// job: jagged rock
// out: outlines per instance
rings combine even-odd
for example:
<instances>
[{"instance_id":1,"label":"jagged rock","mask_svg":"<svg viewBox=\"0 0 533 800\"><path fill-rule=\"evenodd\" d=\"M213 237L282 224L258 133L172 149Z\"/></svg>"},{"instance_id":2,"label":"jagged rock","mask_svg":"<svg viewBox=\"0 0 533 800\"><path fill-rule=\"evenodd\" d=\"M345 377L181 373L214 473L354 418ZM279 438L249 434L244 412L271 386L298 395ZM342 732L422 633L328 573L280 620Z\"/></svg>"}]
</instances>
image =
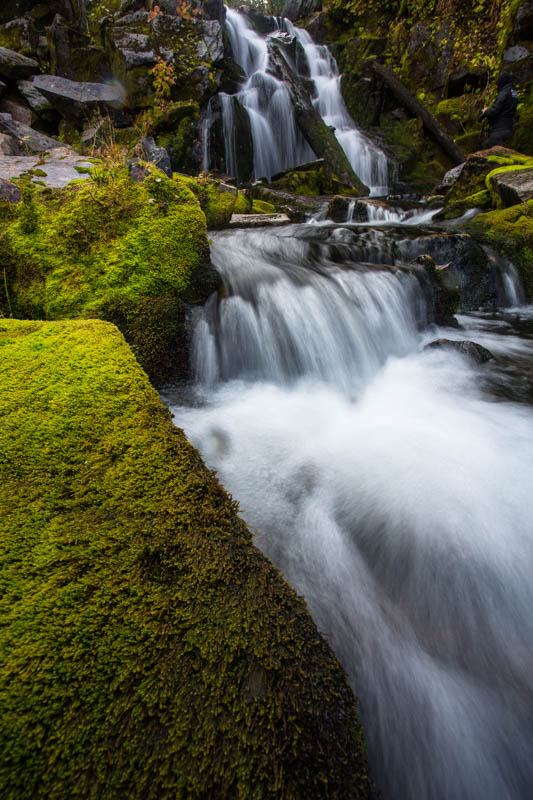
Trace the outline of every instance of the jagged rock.
<instances>
[{"instance_id":1,"label":"jagged rock","mask_svg":"<svg viewBox=\"0 0 533 800\"><path fill-rule=\"evenodd\" d=\"M266 15L253 6L244 5L239 8L240 13L246 17L252 28L261 34L266 35L275 31L278 29L273 17Z\"/></svg>"},{"instance_id":2,"label":"jagged rock","mask_svg":"<svg viewBox=\"0 0 533 800\"><path fill-rule=\"evenodd\" d=\"M18 90L26 100L32 111L39 117L50 121L56 119L56 113L51 103L36 87L33 82L25 81L18 81L17 86Z\"/></svg>"},{"instance_id":3,"label":"jagged rock","mask_svg":"<svg viewBox=\"0 0 533 800\"><path fill-rule=\"evenodd\" d=\"M10 181L0 178L0 202L6 202L12 204L18 204L21 200L21 195L20 191L16 185Z\"/></svg>"},{"instance_id":4,"label":"jagged rock","mask_svg":"<svg viewBox=\"0 0 533 800\"><path fill-rule=\"evenodd\" d=\"M223 28L217 20L204 20L196 23L199 36L197 51L197 56L200 61L209 61L214 65L221 64L224 58Z\"/></svg>"},{"instance_id":5,"label":"jagged rock","mask_svg":"<svg viewBox=\"0 0 533 800\"><path fill-rule=\"evenodd\" d=\"M435 189L435 194L445 194L447 190L451 188L460 177L465 166L469 162L465 161L446 172L438 186Z\"/></svg>"},{"instance_id":6,"label":"jagged rock","mask_svg":"<svg viewBox=\"0 0 533 800\"><path fill-rule=\"evenodd\" d=\"M10 114L14 120L24 125L31 126L33 119L31 108L26 103L6 97L0 101L0 112Z\"/></svg>"},{"instance_id":7,"label":"jagged rock","mask_svg":"<svg viewBox=\"0 0 533 800\"><path fill-rule=\"evenodd\" d=\"M140 140L140 144L142 148L144 159L153 163L167 175L172 178L172 169L169 155L165 148L157 146L154 139L151 136Z\"/></svg>"},{"instance_id":8,"label":"jagged rock","mask_svg":"<svg viewBox=\"0 0 533 800\"><path fill-rule=\"evenodd\" d=\"M490 182L493 189L499 196L504 207L512 206L530 199L533 195L533 168L526 168L507 172L499 173L490 178Z\"/></svg>"},{"instance_id":9,"label":"jagged rock","mask_svg":"<svg viewBox=\"0 0 533 800\"><path fill-rule=\"evenodd\" d=\"M0 75L10 80L16 80L25 79L39 72L40 67L37 61L33 59L6 48L0 46Z\"/></svg>"},{"instance_id":10,"label":"jagged rock","mask_svg":"<svg viewBox=\"0 0 533 800\"><path fill-rule=\"evenodd\" d=\"M49 75L39 75L34 80L34 85L44 96L48 98L53 107L65 118L78 120L87 117L99 108L107 106L118 107L124 103L124 93L121 86L116 82L112 84L86 83L72 81L66 78Z\"/></svg>"},{"instance_id":11,"label":"jagged rock","mask_svg":"<svg viewBox=\"0 0 533 800\"><path fill-rule=\"evenodd\" d=\"M0 132L8 135L14 138L23 151L31 153L37 153L49 151L62 145L59 141L35 130L14 120L10 114L4 113L0 113Z\"/></svg>"},{"instance_id":12,"label":"jagged rock","mask_svg":"<svg viewBox=\"0 0 533 800\"><path fill-rule=\"evenodd\" d=\"M351 221L360 222L364 222L368 221L368 206L366 202L347 197L340 195L336 195L329 203L326 214L326 218L336 222L346 222L350 204L354 203L353 213Z\"/></svg>"},{"instance_id":13,"label":"jagged rock","mask_svg":"<svg viewBox=\"0 0 533 800\"><path fill-rule=\"evenodd\" d=\"M105 52L102 48L93 46L88 35L84 30L69 23L62 16L56 15L52 24L48 29L48 43L50 54L50 71L55 75L72 80L82 80L89 75L93 81L100 80L108 76L110 71Z\"/></svg>"},{"instance_id":14,"label":"jagged rock","mask_svg":"<svg viewBox=\"0 0 533 800\"><path fill-rule=\"evenodd\" d=\"M307 17L314 13L322 11L322 0L285 0L285 3L283 7L282 16L294 21Z\"/></svg>"},{"instance_id":15,"label":"jagged rock","mask_svg":"<svg viewBox=\"0 0 533 800\"><path fill-rule=\"evenodd\" d=\"M16 139L9 135L0 132L0 155L5 155L9 156L18 155L20 151L18 144Z\"/></svg>"},{"instance_id":16,"label":"jagged rock","mask_svg":"<svg viewBox=\"0 0 533 800\"><path fill-rule=\"evenodd\" d=\"M428 344L424 349L452 349L466 356L478 364L482 364L494 359L494 355L489 350L478 344L469 340L458 341L441 338Z\"/></svg>"}]
</instances>

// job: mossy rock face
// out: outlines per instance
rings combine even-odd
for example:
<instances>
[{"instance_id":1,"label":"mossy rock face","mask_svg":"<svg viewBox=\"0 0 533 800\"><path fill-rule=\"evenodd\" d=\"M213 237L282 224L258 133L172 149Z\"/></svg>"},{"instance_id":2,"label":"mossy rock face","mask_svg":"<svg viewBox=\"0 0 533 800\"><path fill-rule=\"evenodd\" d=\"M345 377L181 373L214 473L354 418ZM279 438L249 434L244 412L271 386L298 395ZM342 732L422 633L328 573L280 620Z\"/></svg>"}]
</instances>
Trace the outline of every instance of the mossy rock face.
<instances>
[{"instance_id":1,"label":"mossy rock face","mask_svg":"<svg viewBox=\"0 0 533 800\"><path fill-rule=\"evenodd\" d=\"M117 800L175 800L179 798L367 798L372 796L355 700L342 670L316 629L303 603L254 544L232 501L169 416L116 328L102 321L24 322L0 319L1 380L0 543L2 554L0 714L0 795L7 800Z\"/></svg>"},{"instance_id":2,"label":"mossy rock face","mask_svg":"<svg viewBox=\"0 0 533 800\"><path fill-rule=\"evenodd\" d=\"M466 229L474 237L481 241L493 246L500 252L508 256L517 268L529 301L533 299L533 199L524 203L516 205L506 209L493 211L479 215L467 224Z\"/></svg>"},{"instance_id":3,"label":"mossy rock face","mask_svg":"<svg viewBox=\"0 0 533 800\"><path fill-rule=\"evenodd\" d=\"M93 170L92 178L60 192L31 192L26 188L15 220L8 224L0 244L0 258L6 269L10 298L10 309L6 307L6 298L2 297L4 312L27 318L54 319L82 316L104 317L119 323L139 360L155 381L164 379L171 364L177 372L188 369L175 358L174 351L185 334L177 330L184 322L185 303L202 303L218 284L218 277L210 265L205 216L195 195L185 186L170 179L154 168L143 183L133 183L124 167L109 173L99 166Z\"/></svg>"},{"instance_id":4,"label":"mossy rock face","mask_svg":"<svg viewBox=\"0 0 533 800\"><path fill-rule=\"evenodd\" d=\"M360 192L357 188L353 188L343 183L321 166L315 169L298 170L297 168L286 173L279 179L272 182L271 185L274 189L292 193L298 195L306 195L310 196L321 195L341 194L353 196L359 196Z\"/></svg>"},{"instance_id":5,"label":"mossy rock face","mask_svg":"<svg viewBox=\"0 0 533 800\"><path fill-rule=\"evenodd\" d=\"M207 178L194 178L183 175L176 175L176 179L182 185L187 187L196 197L205 215L208 229L215 230L228 227L238 199L238 191L235 187Z\"/></svg>"}]
</instances>

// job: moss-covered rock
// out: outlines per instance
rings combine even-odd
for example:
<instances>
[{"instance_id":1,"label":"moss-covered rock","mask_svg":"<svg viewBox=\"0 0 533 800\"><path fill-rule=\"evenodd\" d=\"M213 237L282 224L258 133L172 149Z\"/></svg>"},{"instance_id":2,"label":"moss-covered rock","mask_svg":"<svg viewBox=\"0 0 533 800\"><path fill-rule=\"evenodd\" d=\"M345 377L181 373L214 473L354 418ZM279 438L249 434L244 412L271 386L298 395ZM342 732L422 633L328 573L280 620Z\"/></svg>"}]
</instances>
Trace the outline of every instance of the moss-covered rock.
<instances>
[{"instance_id":1,"label":"moss-covered rock","mask_svg":"<svg viewBox=\"0 0 533 800\"><path fill-rule=\"evenodd\" d=\"M305 196L340 194L355 196L360 196L360 190L344 184L322 166L311 169L296 169L285 172L281 178L271 181L272 188L282 191Z\"/></svg>"},{"instance_id":2,"label":"moss-covered rock","mask_svg":"<svg viewBox=\"0 0 533 800\"><path fill-rule=\"evenodd\" d=\"M178 798L368 798L373 791L367 776L362 732L346 677L314 625L303 603L256 547L234 504L172 421L115 327L101 321L27 322L0 319L0 438L0 547L2 554L0 709L0 795L7 800L117 800L174 800Z\"/></svg>"},{"instance_id":3,"label":"moss-covered rock","mask_svg":"<svg viewBox=\"0 0 533 800\"><path fill-rule=\"evenodd\" d=\"M186 372L187 364L180 363L179 357L185 350L185 304L203 301L218 284L218 277L210 266L205 217L197 199L188 187L170 179L154 168L143 183L132 183L125 167L110 172L98 165L89 180L59 192L33 192L27 186L16 219L8 224L0 244L0 263L5 266L13 315L27 318L56 319L81 316L103 317L119 324L140 361L153 379L159 381L174 370Z\"/></svg>"},{"instance_id":4,"label":"moss-covered rock","mask_svg":"<svg viewBox=\"0 0 533 800\"><path fill-rule=\"evenodd\" d=\"M253 213L258 214L271 214L276 213L276 207L272 204L268 202L257 199L253 199L252 204L252 209Z\"/></svg>"},{"instance_id":5,"label":"moss-covered rock","mask_svg":"<svg viewBox=\"0 0 533 800\"><path fill-rule=\"evenodd\" d=\"M467 224L467 230L474 237L481 241L494 246L497 250L510 258L518 271L528 298L533 300L533 200L501 210L496 210L479 215Z\"/></svg>"}]
</instances>

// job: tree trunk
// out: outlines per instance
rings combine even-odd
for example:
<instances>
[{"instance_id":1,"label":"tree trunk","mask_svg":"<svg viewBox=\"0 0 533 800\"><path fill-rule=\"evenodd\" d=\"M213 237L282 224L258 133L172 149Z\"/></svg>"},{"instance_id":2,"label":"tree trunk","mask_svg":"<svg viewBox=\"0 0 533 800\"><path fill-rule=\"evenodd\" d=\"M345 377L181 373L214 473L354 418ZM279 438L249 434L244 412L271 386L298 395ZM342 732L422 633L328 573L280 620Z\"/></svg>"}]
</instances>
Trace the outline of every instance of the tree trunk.
<instances>
[{"instance_id":1,"label":"tree trunk","mask_svg":"<svg viewBox=\"0 0 533 800\"><path fill-rule=\"evenodd\" d=\"M463 163L466 159L454 141L445 132L437 120L409 91L405 86L388 67L373 60L366 62L365 66L385 84L402 104L406 108L421 119L426 129L456 165Z\"/></svg>"}]
</instances>

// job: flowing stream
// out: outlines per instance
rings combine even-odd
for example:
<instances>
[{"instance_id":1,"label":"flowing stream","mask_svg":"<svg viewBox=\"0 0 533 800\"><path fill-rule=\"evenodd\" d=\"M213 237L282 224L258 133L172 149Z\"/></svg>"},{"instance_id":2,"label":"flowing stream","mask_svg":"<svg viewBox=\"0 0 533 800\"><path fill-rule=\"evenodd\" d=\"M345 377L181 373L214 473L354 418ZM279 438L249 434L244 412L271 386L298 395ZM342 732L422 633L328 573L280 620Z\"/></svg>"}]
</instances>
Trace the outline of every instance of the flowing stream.
<instances>
[{"instance_id":1,"label":"flowing stream","mask_svg":"<svg viewBox=\"0 0 533 800\"><path fill-rule=\"evenodd\" d=\"M533 514L530 495L533 467L532 312L524 308L459 317L466 330L437 330L432 323L431 297L421 272L403 266L437 231L389 227L302 225L273 230L223 232L213 235L212 257L225 282L224 296L213 296L197 319L194 353L196 380L187 400L168 398L174 417L239 504L261 547L308 602L314 618L344 666L359 697L373 775L386 800L527 800L533 784ZM475 339L492 350L497 360L478 367L451 350L424 350L425 343L440 336ZM520 290L510 273L502 284L502 303L513 303ZM450 236L439 247L452 246Z\"/></svg>"}]
</instances>

